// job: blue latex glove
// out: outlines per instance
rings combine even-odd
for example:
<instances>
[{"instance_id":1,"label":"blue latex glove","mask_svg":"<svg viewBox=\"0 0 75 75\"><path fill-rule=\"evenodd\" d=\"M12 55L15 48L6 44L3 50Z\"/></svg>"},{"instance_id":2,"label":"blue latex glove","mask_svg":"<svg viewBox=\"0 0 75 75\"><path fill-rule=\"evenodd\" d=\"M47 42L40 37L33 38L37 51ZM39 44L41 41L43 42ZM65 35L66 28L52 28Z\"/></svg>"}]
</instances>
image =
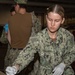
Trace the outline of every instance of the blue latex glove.
<instances>
[{"instance_id":1,"label":"blue latex glove","mask_svg":"<svg viewBox=\"0 0 75 75\"><path fill-rule=\"evenodd\" d=\"M8 31L8 24L5 24L4 27L5 32L7 33Z\"/></svg>"}]
</instances>

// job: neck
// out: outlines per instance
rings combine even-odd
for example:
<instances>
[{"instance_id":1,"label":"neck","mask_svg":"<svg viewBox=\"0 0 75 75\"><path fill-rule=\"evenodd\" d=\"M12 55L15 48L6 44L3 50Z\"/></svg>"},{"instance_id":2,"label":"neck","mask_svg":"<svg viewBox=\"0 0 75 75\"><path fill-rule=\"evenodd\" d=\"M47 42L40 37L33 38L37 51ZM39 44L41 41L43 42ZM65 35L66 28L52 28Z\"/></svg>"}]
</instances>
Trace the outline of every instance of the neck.
<instances>
[{"instance_id":1,"label":"neck","mask_svg":"<svg viewBox=\"0 0 75 75\"><path fill-rule=\"evenodd\" d=\"M52 33L53 32L48 31L48 33L51 39L53 39L53 40L57 38L57 33L56 32Z\"/></svg>"}]
</instances>

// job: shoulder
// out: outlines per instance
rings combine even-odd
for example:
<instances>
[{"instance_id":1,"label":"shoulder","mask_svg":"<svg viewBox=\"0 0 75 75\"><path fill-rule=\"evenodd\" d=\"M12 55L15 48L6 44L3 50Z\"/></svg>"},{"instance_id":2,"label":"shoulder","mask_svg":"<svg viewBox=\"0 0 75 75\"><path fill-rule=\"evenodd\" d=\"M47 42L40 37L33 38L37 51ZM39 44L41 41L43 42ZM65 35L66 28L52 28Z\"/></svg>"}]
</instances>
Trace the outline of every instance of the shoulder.
<instances>
[{"instance_id":1,"label":"shoulder","mask_svg":"<svg viewBox=\"0 0 75 75\"><path fill-rule=\"evenodd\" d=\"M60 33L65 37L70 38L74 38L73 34L71 32L64 28L60 28Z\"/></svg>"},{"instance_id":2,"label":"shoulder","mask_svg":"<svg viewBox=\"0 0 75 75\"><path fill-rule=\"evenodd\" d=\"M44 29L40 31L34 36L40 37L39 38L41 37L44 38L45 37L47 33L47 29Z\"/></svg>"},{"instance_id":3,"label":"shoulder","mask_svg":"<svg viewBox=\"0 0 75 75\"><path fill-rule=\"evenodd\" d=\"M39 44L44 42L45 34L45 29L39 32L33 36L30 37L30 42L34 43L34 42Z\"/></svg>"}]
</instances>

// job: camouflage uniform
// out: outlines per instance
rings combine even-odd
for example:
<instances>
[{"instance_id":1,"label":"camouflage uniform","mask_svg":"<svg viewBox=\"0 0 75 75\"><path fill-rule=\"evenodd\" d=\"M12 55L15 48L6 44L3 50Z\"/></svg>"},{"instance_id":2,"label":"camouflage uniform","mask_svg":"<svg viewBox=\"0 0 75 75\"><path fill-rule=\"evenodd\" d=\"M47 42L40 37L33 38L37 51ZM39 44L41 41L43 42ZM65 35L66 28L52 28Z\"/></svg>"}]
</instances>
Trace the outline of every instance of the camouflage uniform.
<instances>
[{"instance_id":1,"label":"camouflage uniform","mask_svg":"<svg viewBox=\"0 0 75 75\"><path fill-rule=\"evenodd\" d=\"M19 54L21 50L15 49L17 50L12 49L9 43L8 46L7 52L5 57L5 61L4 68L8 67L7 66L12 64Z\"/></svg>"},{"instance_id":2,"label":"camouflage uniform","mask_svg":"<svg viewBox=\"0 0 75 75\"><path fill-rule=\"evenodd\" d=\"M55 67L56 66L62 62L64 62L66 65L66 67L64 71L63 75L74 75L74 73L71 67L70 66L70 65L75 58L75 52L74 47L75 49L74 44L74 38L72 34L66 30L62 28L61 27L58 31L57 35L57 39L58 40L54 41L50 38L48 33L47 30L48 29L45 29L33 37L31 37L29 41L27 46L23 49L25 50L22 50L17 58L13 64L13 65L18 64L20 67L19 71L20 71L24 68L33 60L34 56L35 53L38 52L40 57L40 62L39 69L37 73L37 75L53 75L53 74L52 72Z\"/></svg>"},{"instance_id":3,"label":"camouflage uniform","mask_svg":"<svg viewBox=\"0 0 75 75\"><path fill-rule=\"evenodd\" d=\"M32 28L32 32L31 36L33 36L40 31L41 31L42 27L41 23L39 19L39 18L36 17L34 12L31 12L32 18L33 27Z\"/></svg>"}]
</instances>

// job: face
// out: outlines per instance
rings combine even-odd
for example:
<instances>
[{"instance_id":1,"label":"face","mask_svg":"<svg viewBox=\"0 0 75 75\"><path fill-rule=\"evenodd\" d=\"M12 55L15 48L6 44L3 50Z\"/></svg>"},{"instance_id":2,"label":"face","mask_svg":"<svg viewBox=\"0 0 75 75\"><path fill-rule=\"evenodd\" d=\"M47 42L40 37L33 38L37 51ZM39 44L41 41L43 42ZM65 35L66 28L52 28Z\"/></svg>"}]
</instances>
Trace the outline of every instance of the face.
<instances>
[{"instance_id":1,"label":"face","mask_svg":"<svg viewBox=\"0 0 75 75\"><path fill-rule=\"evenodd\" d=\"M46 14L46 18L48 30L50 33L56 33L59 28L62 23L63 25L64 19L65 18L63 18L58 14L54 12L50 12L50 14L49 12L47 16Z\"/></svg>"},{"instance_id":2,"label":"face","mask_svg":"<svg viewBox=\"0 0 75 75\"><path fill-rule=\"evenodd\" d=\"M16 5L15 6L15 12L18 12L20 7L18 4Z\"/></svg>"}]
</instances>

